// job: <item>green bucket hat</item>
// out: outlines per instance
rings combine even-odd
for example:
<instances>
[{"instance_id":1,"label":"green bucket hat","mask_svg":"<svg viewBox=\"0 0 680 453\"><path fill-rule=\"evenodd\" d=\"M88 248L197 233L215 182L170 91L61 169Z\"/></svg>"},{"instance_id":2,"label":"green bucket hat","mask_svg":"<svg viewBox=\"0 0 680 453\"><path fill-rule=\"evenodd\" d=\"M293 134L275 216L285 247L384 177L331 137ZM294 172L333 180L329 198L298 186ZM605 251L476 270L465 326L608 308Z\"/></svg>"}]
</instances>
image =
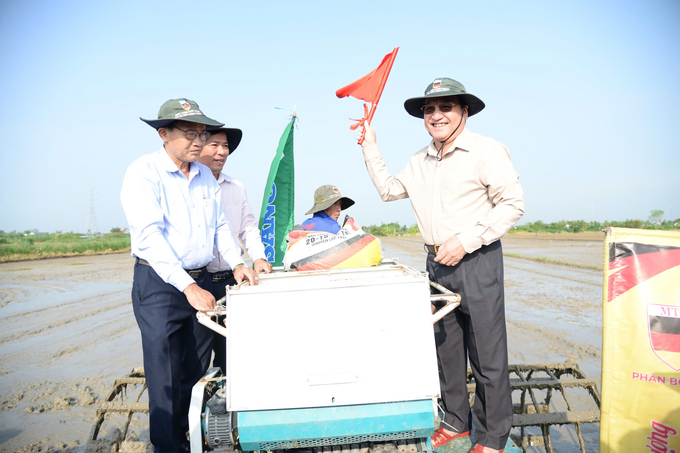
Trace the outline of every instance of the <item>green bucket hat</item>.
<instances>
[{"instance_id":1,"label":"green bucket hat","mask_svg":"<svg viewBox=\"0 0 680 453\"><path fill-rule=\"evenodd\" d=\"M421 108L428 99L440 97L455 96L459 97L468 107L468 116L472 116L484 109L485 105L483 101L477 97L468 93L463 85L458 81L448 78L437 78L425 88L424 96L407 99L403 104L407 112L414 117L423 118L424 116Z\"/></svg>"},{"instance_id":2,"label":"green bucket hat","mask_svg":"<svg viewBox=\"0 0 680 453\"><path fill-rule=\"evenodd\" d=\"M344 210L356 203L351 199L347 197L343 197L335 185L324 185L318 188L317 188L314 194L314 204L312 208L304 214L307 215L326 210L328 208L340 199L341 201L341 210Z\"/></svg>"},{"instance_id":3,"label":"green bucket hat","mask_svg":"<svg viewBox=\"0 0 680 453\"><path fill-rule=\"evenodd\" d=\"M242 131L236 128L216 127L207 127L207 131L214 135L222 132L226 133L229 150L229 155L233 154L240 142L242 138Z\"/></svg>"},{"instance_id":4,"label":"green bucket hat","mask_svg":"<svg viewBox=\"0 0 680 453\"><path fill-rule=\"evenodd\" d=\"M175 121L184 121L202 124L209 126L223 126L223 124L204 115L195 101L190 100L183 98L167 100L161 107L158 114L158 119L154 120L141 118L140 119L156 129L167 126Z\"/></svg>"}]
</instances>

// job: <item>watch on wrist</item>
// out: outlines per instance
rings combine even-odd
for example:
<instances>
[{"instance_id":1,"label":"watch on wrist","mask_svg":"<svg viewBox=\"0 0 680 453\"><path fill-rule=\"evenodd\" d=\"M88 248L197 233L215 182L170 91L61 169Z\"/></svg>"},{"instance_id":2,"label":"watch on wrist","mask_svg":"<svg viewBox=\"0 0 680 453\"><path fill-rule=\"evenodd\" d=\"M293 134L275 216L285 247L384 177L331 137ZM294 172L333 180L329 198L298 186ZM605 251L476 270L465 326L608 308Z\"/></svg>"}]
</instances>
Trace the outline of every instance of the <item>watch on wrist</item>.
<instances>
[{"instance_id":1,"label":"watch on wrist","mask_svg":"<svg viewBox=\"0 0 680 453\"><path fill-rule=\"evenodd\" d=\"M235 272L240 269L246 266L242 263L241 263L237 265L233 268L232 272Z\"/></svg>"}]
</instances>

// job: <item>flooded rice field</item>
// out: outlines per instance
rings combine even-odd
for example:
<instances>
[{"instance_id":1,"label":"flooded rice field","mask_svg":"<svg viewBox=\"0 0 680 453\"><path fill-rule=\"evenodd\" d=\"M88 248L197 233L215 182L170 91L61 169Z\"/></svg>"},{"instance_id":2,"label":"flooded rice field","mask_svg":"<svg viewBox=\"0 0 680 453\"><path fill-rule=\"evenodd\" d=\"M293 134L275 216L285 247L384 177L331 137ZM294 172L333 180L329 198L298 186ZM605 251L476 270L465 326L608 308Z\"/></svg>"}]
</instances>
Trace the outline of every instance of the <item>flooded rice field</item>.
<instances>
[{"instance_id":1,"label":"flooded rice field","mask_svg":"<svg viewBox=\"0 0 680 453\"><path fill-rule=\"evenodd\" d=\"M506 300L506 319L508 331L509 363L521 364L575 361L588 378L596 381L599 390L601 381L602 329L602 289L603 275L601 270L582 268L506 256L504 260ZM523 257L540 257L571 262L587 266L602 266L604 253L604 234L600 240L580 241L525 237L516 238L510 234L502 240L504 253L517 254ZM419 270L424 270L426 256L420 238L382 238L384 257L396 257ZM558 452L579 452L579 445L573 427L560 429L551 427L553 449ZM599 425L583 425L583 435L587 451L599 451ZM589 395L584 391L577 399L570 396L572 404L582 410L596 408ZM529 447L528 451L545 451L541 449L533 450Z\"/></svg>"},{"instance_id":2,"label":"flooded rice field","mask_svg":"<svg viewBox=\"0 0 680 453\"><path fill-rule=\"evenodd\" d=\"M127 254L54 259L0 264L0 450L10 452L82 451L93 422L96 408L107 393L115 378L128 373L133 367L142 365L140 336L132 311L130 292L132 280L132 258Z\"/></svg>"},{"instance_id":3,"label":"flooded rice field","mask_svg":"<svg viewBox=\"0 0 680 453\"><path fill-rule=\"evenodd\" d=\"M115 379L142 365L140 336L132 311L130 296L133 262L128 253L0 264L0 452L82 452L94 420L95 411ZM574 359L589 378L600 382L602 271L505 257L506 311L508 327L510 363L562 362ZM591 265L602 265L603 240L578 241L508 236L503 242L504 252L530 257L542 257ZM425 256L421 238L382 238L384 258L397 258L417 269L424 270ZM568 430L553 431L553 447L560 452L578 451L578 442ZM583 428L588 451L597 451L597 426ZM142 422L132 426L133 435L143 440L149 437ZM115 431L104 435L115 436Z\"/></svg>"}]
</instances>

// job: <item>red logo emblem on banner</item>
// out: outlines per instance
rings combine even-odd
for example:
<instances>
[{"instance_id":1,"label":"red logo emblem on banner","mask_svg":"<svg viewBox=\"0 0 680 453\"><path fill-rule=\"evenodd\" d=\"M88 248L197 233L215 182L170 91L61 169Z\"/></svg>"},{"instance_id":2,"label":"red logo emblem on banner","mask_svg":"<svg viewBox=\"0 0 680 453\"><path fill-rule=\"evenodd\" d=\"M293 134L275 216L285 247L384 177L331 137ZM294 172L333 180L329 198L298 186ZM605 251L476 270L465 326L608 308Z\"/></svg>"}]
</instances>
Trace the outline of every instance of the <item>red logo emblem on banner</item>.
<instances>
[{"instance_id":1,"label":"red logo emblem on banner","mask_svg":"<svg viewBox=\"0 0 680 453\"><path fill-rule=\"evenodd\" d=\"M650 345L655 355L664 363L676 371L680 371L680 306L668 305L657 305L649 304L647 307L648 328Z\"/></svg>"}]
</instances>

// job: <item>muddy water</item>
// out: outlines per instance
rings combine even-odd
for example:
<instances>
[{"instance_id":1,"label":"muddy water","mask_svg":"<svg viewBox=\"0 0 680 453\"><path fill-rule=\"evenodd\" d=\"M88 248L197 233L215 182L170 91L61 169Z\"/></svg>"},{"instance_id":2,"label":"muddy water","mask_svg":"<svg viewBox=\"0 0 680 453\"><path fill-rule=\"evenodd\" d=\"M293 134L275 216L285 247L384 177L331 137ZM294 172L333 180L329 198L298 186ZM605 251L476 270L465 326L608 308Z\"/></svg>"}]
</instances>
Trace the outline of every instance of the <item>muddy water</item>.
<instances>
[{"instance_id":1,"label":"muddy water","mask_svg":"<svg viewBox=\"0 0 680 453\"><path fill-rule=\"evenodd\" d=\"M114 380L142 364L140 337L131 306L132 259L126 254L0 264L0 451L41 452L57 451L82 452L93 422L96 408L108 392ZM513 258L505 258L505 269L510 363L560 362L575 359L587 375L599 382L601 354L601 318L602 272L540 263ZM602 242L542 241L506 238L503 242L505 251L601 265L602 259ZM420 238L387 238L382 240L384 258L397 258L418 269L424 270L425 255ZM565 430L553 433L553 445L559 452L579 451L573 432ZM584 429L589 451L597 451L597 427ZM134 436L143 440L149 436L143 423L133 423ZM103 437L115 437L116 432L105 432Z\"/></svg>"},{"instance_id":2,"label":"muddy water","mask_svg":"<svg viewBox=\"0 0 680 453\"><path fill-rule=\"evenodd\" d=\"M139 333L132 312L130 298L132 259L126 254L0 264L0 448L4 451L36 452L41 451L82 451L93 422L95 410L116 378L128 373L142 362Z\"/></svg>"}]
</instances>

